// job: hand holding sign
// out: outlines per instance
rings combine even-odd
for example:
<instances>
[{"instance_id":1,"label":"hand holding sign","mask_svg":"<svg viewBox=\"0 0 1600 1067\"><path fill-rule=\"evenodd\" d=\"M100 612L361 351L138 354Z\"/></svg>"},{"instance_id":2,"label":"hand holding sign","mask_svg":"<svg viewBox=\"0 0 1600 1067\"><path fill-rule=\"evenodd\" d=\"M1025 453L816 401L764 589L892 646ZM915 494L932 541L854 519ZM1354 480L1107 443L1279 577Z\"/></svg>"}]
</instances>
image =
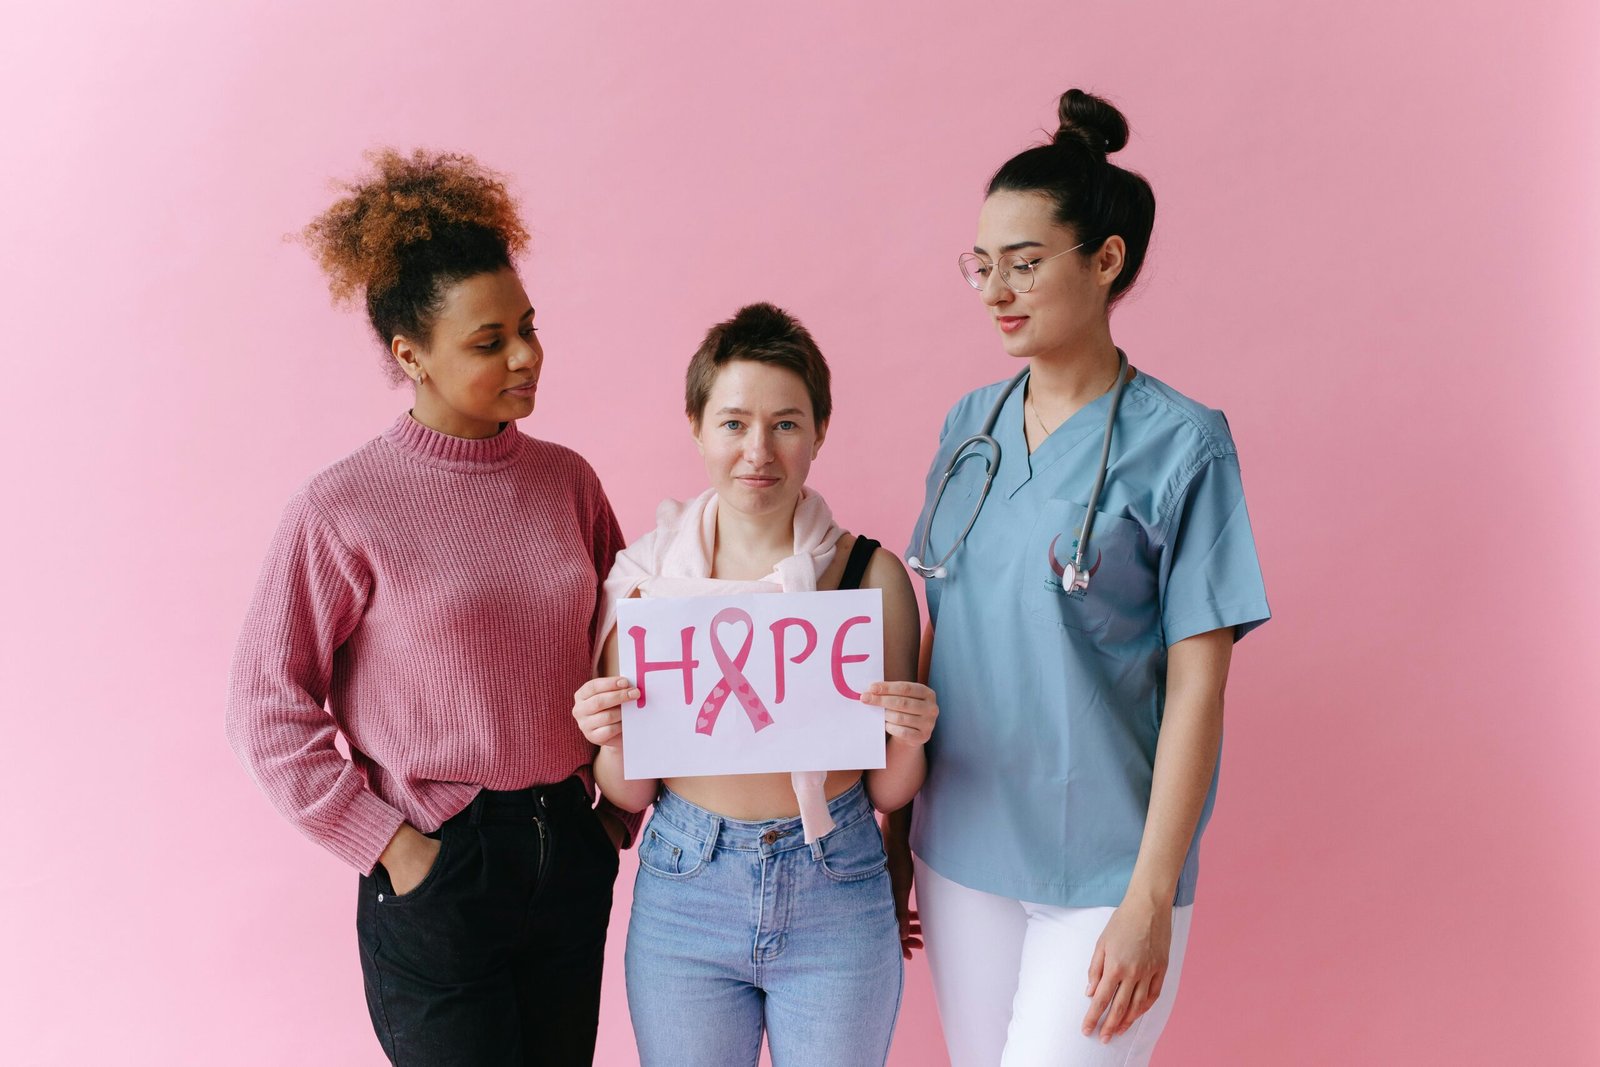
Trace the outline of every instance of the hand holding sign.
<instances>
[{"instance_id":1,"label":"hand holding sign","mask_svg":"<svg viewBox=\"0 0 1600 1067\"><path fill-rule=\"evenodd\" d=\"M860 702L865 685L882 677L882 598L878 589L831 592L628 600L618 608L618 646L621 674L636 683L637 700L621 706L621 725L628 738L623 758L628 778L883 767L884 757L884 711ZM606 717L600 705L615 692L589 692L592 716ZM803 646L794 652L790 634L798 630ZM728 717L730 700L739 712Z\"/></svg>"},{"instance_id":2,"label":"hand holding sign","mask_svg":"<svg viewBox=\"0 0 1600 1067\"><path fill-rule=\"evenodd\" d=\"M639 692L626 677L600 677L587 682L575 693L573 715L585 737L594 745L615 747L621 743L621 706L624 702L638 699Z\"/></svg>"},{"instance_id":3,"label":"hand holding sign","mask_svg":"<svg viewBox=\"0 0 1600 1067\"><path fill-rule=\"evenodd\" d=\"M895 682L885 681L870 685L863 699L884 709L885 730L892 739L907 745L923 746L930 738L939 713L936 694L923 683L904 681Z\"/></svg>"}]
</instances>

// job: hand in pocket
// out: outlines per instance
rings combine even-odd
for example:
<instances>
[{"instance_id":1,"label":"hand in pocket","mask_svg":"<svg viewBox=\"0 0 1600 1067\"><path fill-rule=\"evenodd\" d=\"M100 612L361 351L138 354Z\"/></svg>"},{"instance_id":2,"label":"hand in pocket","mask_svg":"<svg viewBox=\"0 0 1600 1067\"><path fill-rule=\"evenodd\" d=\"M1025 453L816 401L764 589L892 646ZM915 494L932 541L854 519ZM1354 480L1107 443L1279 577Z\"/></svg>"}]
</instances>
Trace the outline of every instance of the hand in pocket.
<instances>
[{"instance_id":1,"label":"hand in pocket","mask_svg":"<svg viewBox=\"0 0 1600 1067\"><path fill-rule=\"evenodd\" d=\"M422 834L408 824L403 824L379 859L388 874L394 895L402 896L412 891L425 880L437 861L441 847L440 841Z\"/></svg>"}]
</instances>

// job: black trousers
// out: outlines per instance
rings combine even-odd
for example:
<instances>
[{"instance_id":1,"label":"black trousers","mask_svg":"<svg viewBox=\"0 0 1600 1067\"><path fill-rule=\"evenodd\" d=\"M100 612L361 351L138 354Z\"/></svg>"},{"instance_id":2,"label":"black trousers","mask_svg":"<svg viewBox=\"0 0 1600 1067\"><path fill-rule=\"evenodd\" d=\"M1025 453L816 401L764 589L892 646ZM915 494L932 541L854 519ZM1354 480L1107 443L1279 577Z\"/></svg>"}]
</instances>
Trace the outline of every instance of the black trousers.
<instances>
[{"instance_id":1,"label":"black trousers","mask_svg":"<svg viewBox=\"0 0 1600 1067\"><path fill-rule=\"evenodd\" d=\"M482 791L472 804L431 835L442 841L438 859L423 881L410 892L397 896L382 865L360 880L357 931L369 1011L382 1048L396 1067L469 1067L592 1064L596 1036L603 956L618 857L578 778L552 785L509 792Z\"/></svg>"}]
</instances>

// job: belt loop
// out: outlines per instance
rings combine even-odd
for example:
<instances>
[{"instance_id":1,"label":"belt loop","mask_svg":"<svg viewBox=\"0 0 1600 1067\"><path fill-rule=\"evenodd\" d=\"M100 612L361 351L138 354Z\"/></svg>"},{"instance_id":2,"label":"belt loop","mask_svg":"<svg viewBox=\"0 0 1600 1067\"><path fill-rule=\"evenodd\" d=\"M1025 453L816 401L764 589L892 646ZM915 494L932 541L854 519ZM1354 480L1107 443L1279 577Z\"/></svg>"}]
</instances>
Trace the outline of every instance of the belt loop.
<instances>
[{"instance_id":1,"label":"belt loop","mask_svg":"<svg viewBox=\"0 0 1600 1067\"><path fill-rule=\"evenodd\" d=\"M723 820L719 817L712 816L709 832L702 851L702 861L711 861L720 832Z\"/></svg>"},{"instance_id":2,"label":"belt loop","mask_svg":"<svg viewBox=\"0 0 1600 1067\"><path fill-rule=\"evenodd\" d=\"M485 790L480 789L469 804L469 825L475 828L480 826L485 804Z\"/></svg>"},{"instance_id":3,"label":"belt loop","mask_svg":"<svg viewBox=\"0 0 1600 1067\"><path fill-rule=\"evenodd\" d=\"M824 859L823 840L821 837L809 843L809 848L813 861L820 862Z\"/></svg>"}]
</instances>

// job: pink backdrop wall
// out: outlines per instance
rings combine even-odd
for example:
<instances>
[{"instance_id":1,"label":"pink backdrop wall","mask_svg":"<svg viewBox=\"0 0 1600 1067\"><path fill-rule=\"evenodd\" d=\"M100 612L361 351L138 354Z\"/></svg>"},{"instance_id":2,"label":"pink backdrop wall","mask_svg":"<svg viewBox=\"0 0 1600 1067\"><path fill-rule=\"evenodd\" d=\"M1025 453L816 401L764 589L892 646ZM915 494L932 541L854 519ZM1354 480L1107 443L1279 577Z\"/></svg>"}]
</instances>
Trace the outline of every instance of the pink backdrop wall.
<instances>
[{"instance_id":1,"label":"pink backdrop wall","mask_svg":"<svg viewBox=\"0 0 1600 1067\"><path fill-rule=\"evenodd\" d=\"M224 747L220 718L227 661L259 558L283 501L306 475L380 430L407 399L385 388L361 318L333 310L305 252L287 242L373 144L464 148L512 175L537 236L526 272L549 354L542 406L526 429L579 448L601 473L629 532L641 531L658 497L693 492L701 475L677 411L681 367L705 326L751 298L789 305L811 325L837 369L837 418L813 478L849 526L903 544L941 413L961 391L1010 371L952 260L970 238L987 173L1051 122L1055 94L1079 84L1119 100L1137 129L1125 159L1152 179L1161 208L1148 279L1113 324L1137 364L1232 415L1276 619L1236 657L1221 805L1207 842L1199 919L1162 1062L1194 1065L1600 1062L1597 756L1596 391L1600 17L1594 4L1180 3L1006 4L16 4L0 16L5 521L0 522L6 829L0 895L0 1061L21 1064L377 1064L353 946L354 876L278 820ZM921 960L913 967L893 1063L942 1064L931 992ZM634 1061L620 980L618 922L600 1062Z\"/></svg>"}]
</instances>

